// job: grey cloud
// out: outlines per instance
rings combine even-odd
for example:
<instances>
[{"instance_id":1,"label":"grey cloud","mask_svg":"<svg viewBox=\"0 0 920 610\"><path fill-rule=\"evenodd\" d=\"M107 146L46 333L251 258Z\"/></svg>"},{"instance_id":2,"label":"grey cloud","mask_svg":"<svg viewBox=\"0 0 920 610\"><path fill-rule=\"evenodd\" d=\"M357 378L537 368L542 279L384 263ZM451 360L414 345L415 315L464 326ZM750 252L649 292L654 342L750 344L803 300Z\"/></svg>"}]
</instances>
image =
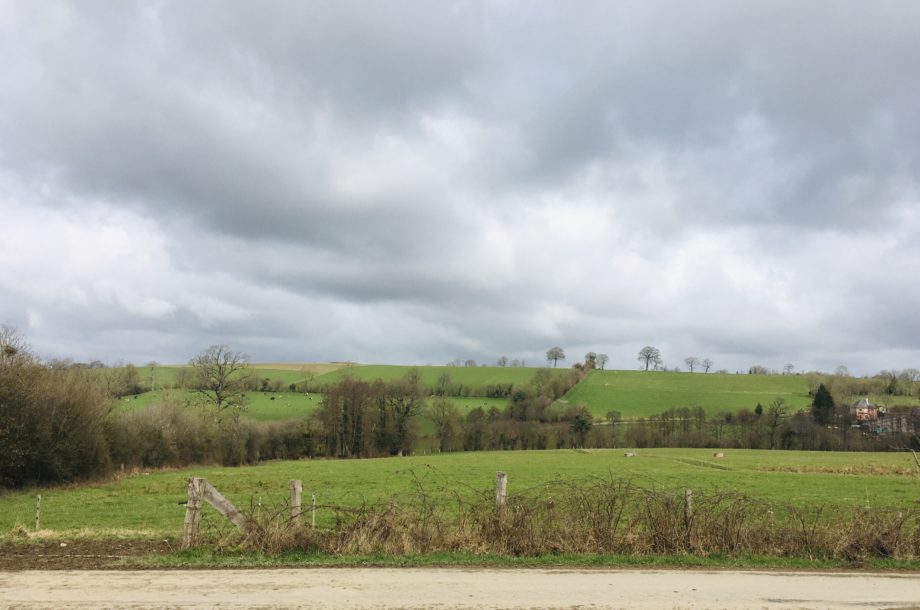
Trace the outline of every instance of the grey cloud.
<instances>
[{"instance_id":1,"label":"grey cloud","mask_svg":"<svg viewBox=\"0 0 920 610\"><path fill-rule=\"evenodd\" d=\"M154 232L163 248L137 271L153 278L147 286L107 267L79 308L43 301L33 286L17 287L28 274L0 267L0 317L29 325L29 310L41 314L38 341L44 346L93 344L112 354L123 344L150 343L158 359L178 353L180 362L209 342L230 341L264 359L315 357L438 363L460 355L490 361L502 353L537 359L550 343L606 351L622 366L633 367L633 346L653 342L673 352L709 352L740 367L796 352L823 363L847 354L855 368L882 354L920 357L912 322L920 292L906 281L920 254L908 245L920 224L917 214L920 117L916 108L919 10L915 4L711 2L582 3L578 5L403 2L370 8L366 3L157 3L5 4L0 11L0 54L12 58L0 82L0 212L68 215L71 231L82 231L80 212L98 208L130 214L132 230ZM172 309L157 318L117 301L120 288ZM47 281L90 282L71 278L42 260ZM104 243L89 244L98 259L125 254ZM0 263L21 260L0 245ZM899 273L875 272L889 257ZM849 256L848 239L865 254ZM126 358L145 348L124 347Z\"/></svg>"}]
</instances>

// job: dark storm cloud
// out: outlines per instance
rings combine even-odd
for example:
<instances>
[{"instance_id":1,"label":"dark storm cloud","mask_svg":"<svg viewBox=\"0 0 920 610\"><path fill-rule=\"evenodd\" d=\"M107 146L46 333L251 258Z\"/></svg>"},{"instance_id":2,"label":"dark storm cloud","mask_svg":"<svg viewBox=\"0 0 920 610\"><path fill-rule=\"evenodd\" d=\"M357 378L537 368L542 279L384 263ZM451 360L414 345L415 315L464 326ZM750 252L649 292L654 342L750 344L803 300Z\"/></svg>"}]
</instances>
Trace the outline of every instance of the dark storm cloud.
<instances>
[{"instance_id":1,"label":"dark storm cloud","mask_svg":"<svg viewBox=\"0 0 920 610\"><path fill-rule=\"evenodd\" d=\"M9 228L31 237L0 244L0 318L24 326L43 346L97 344L102 352L132 359L146 347L117 349L120 342L147 345L156 358L182 361L208 343L230 339L263 360L312 358L437 362L458 357L525 356L535 364L550 343L611 353L616 366L634 366L634 350L651 341L668 350L672 366L690 351L744 365L805 353L816 365L848 357L854 370L887 353L920 358L911 312L920 304L920 290L903 281L920 260L911 240L919 229L918 185L920 9L916 3L676 2L595 3L400 2L371 8L365 3L104 2L43 5L6 2L0 8L0 53L10 59L0 75L0 207Z\"/></svg>"}]
</instances>

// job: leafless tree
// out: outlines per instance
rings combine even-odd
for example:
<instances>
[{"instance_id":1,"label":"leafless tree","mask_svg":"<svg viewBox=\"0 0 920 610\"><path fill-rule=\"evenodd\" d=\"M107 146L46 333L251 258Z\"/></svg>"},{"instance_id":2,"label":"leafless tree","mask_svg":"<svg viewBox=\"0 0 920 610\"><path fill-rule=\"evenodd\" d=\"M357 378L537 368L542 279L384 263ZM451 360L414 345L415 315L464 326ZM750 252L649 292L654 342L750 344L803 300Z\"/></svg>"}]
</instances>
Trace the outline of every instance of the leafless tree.
<instances>
[{"instance_id":1,"label":"leafless tree","mask_svg":"<svg viewBox=\"0 0 920 610\"><path fill-rule=\"evenodd\" d=\"M662 360L660 352L658 349L652 346L645 346L638 352L638 360L644 363L645 371L649 370L650 365L654 365L656 368L662 364Z\"/></svg>"},{"instance_id":2,"label":"leafless tree","mask_svg":"<svg viewBox=\"0 0 920 610\"><path fill-rule=\"evenodd\" d=\"M783 370L783 374L791 374L794 370L795 366L791 363L788 363L784 365Z\"/></svg>"},{"instance_id":3,"label":"leafless tree","mask_svg":"<svg viewBox=\"0 0 920 610\"><path fill-rule=\"evenodd\" d=\"M546 351L546 355L547 361L552 361L554 365L554 369L557 365L557 360L565 360L565 354L562 348L557 346L555 346Z\"/></svg>"},{"instance_id":4,"label":"leafless tree","mask_svg":"<svg viewBox=\"0 0 920 610\"><path fill-rule=\"evenodd\" d=\"M29 350L24 338L13 326L3 325L0 328L0 364L9 363L21 358L29 357Z\"/></svg>"},{"instance_id":5,"label":"leafless tree","mask_svg":"<svg viewBox=\"0 0 920 610\"><path fill-rule=\"evenodd\" d=\"M587 370L595 369L597 365L596 360L598 355L594 352L588 352L585 356L584 365L584 369Z\"/></svg>"},{"instance_id":6,"label":"leafless tree","mask_svg":"<svg viewBox=\"0 0 920 610\"><path fill-rule=\"evenodd\" d=\"M844 365L840 365L836 367L834 374L840 377L849 377L850 373L849 368Z\"/></svg>"},{"instance_id":7,"label":"leafless tree","mask_svg":"<svg viewBox=\"0 0 920 610\"><path fill-rule=\"evenodd\" d=\"M691 356L684 359L685 364L689 370L690 374L694 372L696 367L699 366L700 362L699 357Z\"/></svg>"},{"instance_id":8,"label":"leafless tree","mask_svg":"<svg viewBox=\"0 0 920 610\"><path fill-rule=\"evenodd\" d=\"M151 375L151 390L156 392L156 377L157 369L159 365L156 361L151 361L147 363L147 367L150 369Z\"/></svg>"},{"instance_id":9,"label":"leafless tree","mask_svg":"<svg viewBox=\"0 0 920 610\"><path fill-rule=\"evenodd\" d=\"M781 423L787 412L784 399L780 398L776 398L770 405L766 413L766 423L770 445L770 449L776 449L777 432Z\"/></svg>"},{"instance_id":10,"label":"leafless tree","mask_svg":"<svg viewBox=\"0 0 920 610\"><path fill-rule=\"evenodd\" d=\"M507 356L501 356L498 360L497 362L498 366L502 367L506 367L508 364L509 360Z\"/></svg>"},{"instance_id":11,"label":"leafless tree","mask_svg":"<svg viewBox=\"0 0 920 610\"><path fill-rule=\"evenodd\" d=\"M601 354L597 354L596 361L599 369L604 370L606 365L609 361L609 356L603 353L599 353Z\"/></svg>"},{"instance_id":12,"label":"leafless tree","mask_svg":"<svg viewBox=\"0 0 920 610\"><path fill-rule=\"evenodd\" d=\"M232 350L227 345L213 345L192 359L189 363L194 371L194 382L196 390L214 405L216 418L221 418L225 412L232 412L236 417L245 407L247 402L245 393L249 380L250 373L248 356Z\"/></svg>"},{"instance_id":13,"label":"leafless tree","mask_svg":"<svg viewBox=\"0 0 920 610\"><path fill-rule=\"evenodd\" d=\"M710 358L704 358L701 363L701 365L703 368L705 373L709 372L714 363L713 362Z\"/></svg>"}]
</instances>

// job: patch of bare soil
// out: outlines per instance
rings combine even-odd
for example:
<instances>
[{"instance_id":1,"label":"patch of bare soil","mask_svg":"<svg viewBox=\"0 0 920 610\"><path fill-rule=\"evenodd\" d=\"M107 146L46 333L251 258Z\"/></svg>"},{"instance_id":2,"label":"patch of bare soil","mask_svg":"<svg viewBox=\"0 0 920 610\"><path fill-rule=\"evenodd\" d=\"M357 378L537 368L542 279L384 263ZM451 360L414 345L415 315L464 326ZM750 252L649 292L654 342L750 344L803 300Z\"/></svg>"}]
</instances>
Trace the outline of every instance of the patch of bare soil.
<instances>
[{"instance_id":1,"label":"patch of bare soil","mask_svg":"<svg viewBox=\"0 0 920 610\"><path fill-rule=\"evenodd\" d=\"M118 569L121 559L165 553L175 550L171 544L165 541L116 541L76 540L69 542L52 541L40 543L18 544L0 544L0 571L29 570L57 570Z\"/></svg>"}]
</instances>

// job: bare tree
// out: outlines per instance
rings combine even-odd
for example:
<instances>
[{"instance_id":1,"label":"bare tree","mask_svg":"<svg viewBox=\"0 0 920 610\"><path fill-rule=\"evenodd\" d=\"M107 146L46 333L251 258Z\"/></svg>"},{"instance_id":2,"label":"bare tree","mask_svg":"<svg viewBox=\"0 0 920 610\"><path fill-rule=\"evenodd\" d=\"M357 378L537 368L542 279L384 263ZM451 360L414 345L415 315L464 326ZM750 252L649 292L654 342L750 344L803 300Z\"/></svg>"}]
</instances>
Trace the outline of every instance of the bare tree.
<instances>
[{"instance_id":1,"label":"bare tree","mask_svg":"<svg viewBox=\"0 0 920 610\"><path fill-rule=\"evenodd\" d=\"M598 368L601 370L604 370L606 365L609 361L609 356L603 353L599 353L601 354L597 354L596 360Z\"/></svg>"},{"instance_id":2,"label":"bare tree","mask_svg":"<svg viewBox=\"0 0 920 610\"><path fill-rule=\"evenodd\" d=\"M585 356L584 365L584 369L587 370L595 369L597 365L596 360L598 355L594 352L588 352Z\"/></svg>"},{"instance_id":3,"label":"bare tree","mask_svg":"<svg viewBox=\"0 0 920 610\"><path fill-rule=\"evenodd\" d=\"M844 365L840 365L836 367L834 374L840 377L849 377L850 373L849 368Z\"/></svg>"},{"instance_id":4,"label":"bare tree","mask_svg":"<svg viewBox=\"0 0 920 610\"><path fill-rule=\"evenodd\" d=\"M714 363L713 362L710 358L704 358L701 363L701 365L703 368L705 373L709 372Z\"/></svg>"},{"instance_id":5,"label":"bare tree","mask_svg":"<svg viewBox=\"0 0 920 610\"><path fill-rule=\"evenodd\" d=\"M696 367L699 366L700 361L698 357L691 356L684 359L685 364L689 370L690 374L694 372Z\"/></svg>"},{"instance_id":6,"label":"bare tree","mask_svg":"<svg viewBox=\"0 0 920 610\"><path fill-rule=\"evenodd\" d=\"M188 362L194 371L194 382L196 391L206 397L215 407L215 415L218 419L226 412L234 412L237 416L245 407L247 402L245 394L250 374L248 356L232 350L227 345L213 345Z\"/></svg>"},{"instance_id":7,"label":"bare tree","mask_svg":"<svg viewBox=\"0 0 920 610\"><path fill-rule=\"evenodd\" d=\"M769 442L771 450L776 448L777 433L780 425L787 412L784 398L776 398L770 405L766 413L766 425L768 432Z\"/></svg>"},{"instance_id":8,"label":"bare tree","mask_svg":"<svg viewBox=\"0 0 920 610\"><path fill-rule=\"evenodd\" d=\"M662 362L660 351L656 348L652 346L645 346L638 352L638 360L643 363L644 361L645 371L649 370L650 365L654 365L656 367L660 366Z\"/></svg>"},{"instance_id":9,"label":"bare tree","mask_svg":"<svg viewBox=\"0 0 920 610\"><path fill-rule=\"evenodd\" d=\"M547 361L552 361L555 369L558 360L565 360L565 354L562 348L557 346L555 346L547 350L546 355Z\"/></svg>"},{"instance_id":10,"label":"bare tree","mask_svg":"<svg viewBox=\"0 0 920 610\"><path fill-rule=\"evenodd\" d=\"M498 366L502 367L506 367L508 364L509 360L507 356L501 356L498 360L497 362Z\"/></svg>"},{"instance_id":11,"label":"bare tree","mask_svg":"<svg viewBox=\"0 0 920 610\"><path fill-rule=\"evenodd\" d=\"M791 374L794 370L795 367L793 363L786 363L783 368L783 374Z\"/></svg>"},{"instance_id":12,"label":"bare tree","mask_svg":"<svg viewBox=\"0 0 920 610\"><path fill-rule=\"evenodd\" d=\"M13 327L3 324L0 328L0 364L11 363L19 359L32 357L29 353L29 349L23 337L19 331Z\"/></svg>"},{"instance_id":13,"label":"bare tree","mask_svg":"<svg viewBox=\"0 0 920 610\"><path fill-rule=\"evenodd\" d=\"M150 369L151 375L151 390L156 392L156 379L157 369L159 365L156 361L151 361L147 363L147 367Z\"/></svg>"}]
</instances>

